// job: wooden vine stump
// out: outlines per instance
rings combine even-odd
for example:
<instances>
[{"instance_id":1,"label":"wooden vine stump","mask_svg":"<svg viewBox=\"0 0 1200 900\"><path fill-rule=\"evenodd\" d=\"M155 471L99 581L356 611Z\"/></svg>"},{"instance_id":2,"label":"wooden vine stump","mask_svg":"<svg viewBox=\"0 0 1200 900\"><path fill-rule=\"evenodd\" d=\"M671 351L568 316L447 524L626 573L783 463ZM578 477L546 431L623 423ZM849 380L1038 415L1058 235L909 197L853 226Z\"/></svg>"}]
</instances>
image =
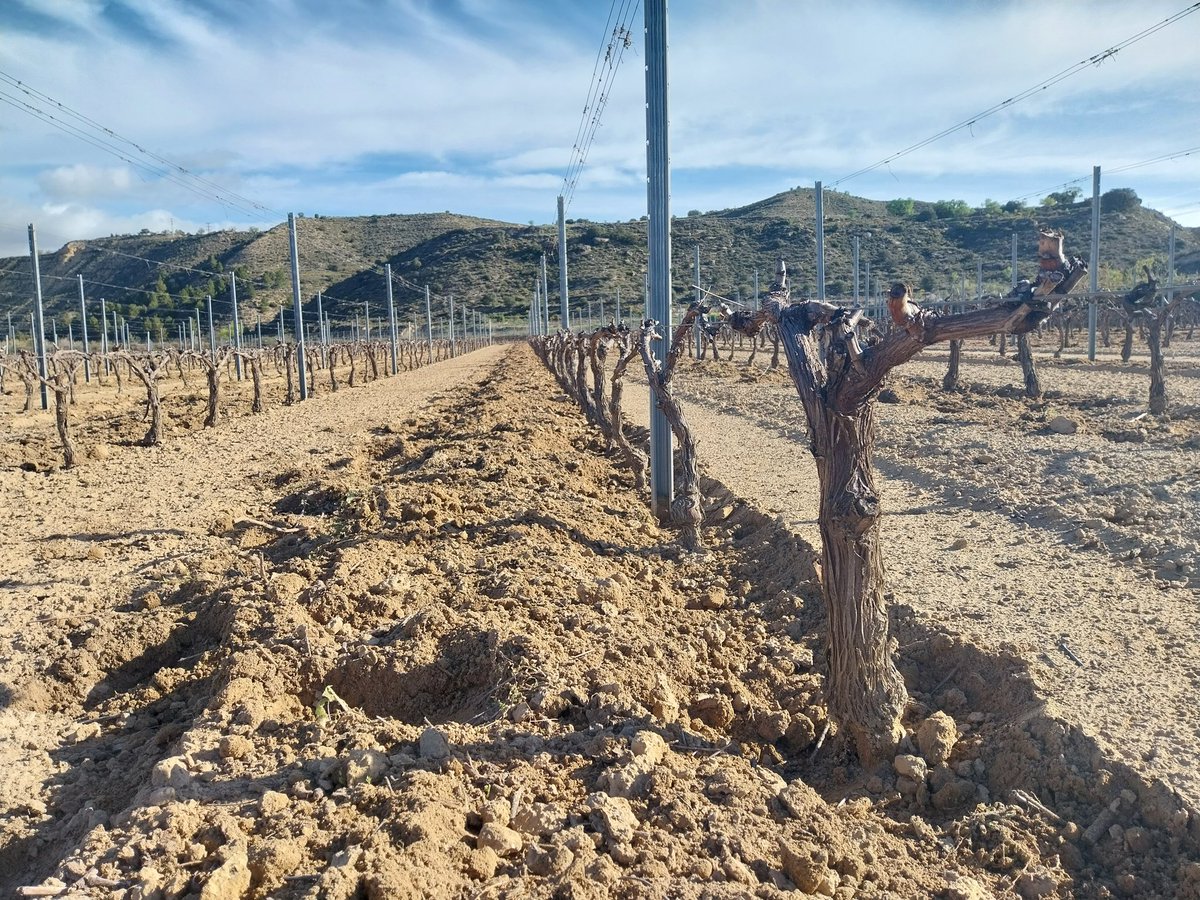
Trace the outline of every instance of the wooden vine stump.
<instances>
[{"instance_id":1,"label":"wooden vine stump","mask_svg":"<svg viewBox=\"0 0 1200 900\"><path fill-rule=\"evenodd\" d=\"M864 347L857 332L863 313L815 301L791 302L785 264L780 260L775 282L762 307L777 326L791 376L805 411L820 487L819 527L822 541L822 589L829 620L827 694L832 716L867 768L891 759L901 738L907 692L893 659L895 643L889 633L880 532L882 509L871 462L875 436L874 401L886 375L930 344L1003 332L1027 332L1050 315L1049 303L1039 298L1016 298L984 309L939 317L915 305L905 283L893 283L887 302L894 329L875 343Z\"/></svg>"}]
</instances>

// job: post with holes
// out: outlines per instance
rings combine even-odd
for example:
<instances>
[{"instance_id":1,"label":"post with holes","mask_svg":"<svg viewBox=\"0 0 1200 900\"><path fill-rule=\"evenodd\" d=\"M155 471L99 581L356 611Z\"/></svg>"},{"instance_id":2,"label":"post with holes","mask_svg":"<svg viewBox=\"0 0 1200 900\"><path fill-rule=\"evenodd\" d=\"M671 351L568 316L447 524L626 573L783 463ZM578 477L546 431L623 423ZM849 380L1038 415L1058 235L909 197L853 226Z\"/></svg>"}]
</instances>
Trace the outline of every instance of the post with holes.
<instances>
[{"instance_id":1,"label":"post with holes","mask_svg":"<svg viewBox=\"0 0 1200 900\"><path fill-rule=\"evenodd\" d=\"M216 356L216 338L212 308L212 300L211 295L206 295L206 303L208 324L209 342L210 356L215 362Z\"/></svg>"},{"instance_id":2,"label":"post with holes","mask_svg":"<svg viewBox=\"0 0 1200 900\"><path fill-rule=\"evenodd\" d=\"M308 385L306 375L306 367L303 322L301 303L301 287L298 260L297 232L294 213L289 213L290 252L294 311L294 329L297 347L296 353L300 401L308 399Z\"/></svg>"},{"instance_id":3,"label":"post with holes","mask_svg":"<svg viewBox=\"0 0 1200 900\"><path fill-rule=\"evenodd\" d=\"M454 325L455 316L454 309L454 297L451 293L449 296L449 311L447 329L448 338L450 345L450 354L451 358L456 357L456 345Z\"/></svg>"},{"instance_id":4,"label":"post with holes","mask_svg":"<svg viewBox=\"0 0 1200 900\"><path fill-rule=\"evenodd\" d=\"M429 286L425 284L425 300L427 323L427 345L429 362L432 364L434 360L432 322L430 292Z\"/></svg>"},{"instance_id":5,"label":"post with holes","mask_svg":"<svg viewBox=\"0 0 1200 900\"><path fill-rule=\"evenodd\" d=\"M462 338L464 342L468 340L468 311L465 303L461 305L462 317ZM468 345L465 350L469 351L470 347ZM450 298L453 302L453 297Z\"/></svg>"},{"instance_id":6,"label":"post with holes","mask_svg":"<svg viewBox=\"0 0 1200 900\"><path fill-rule=\"evenodd\" d=\"M658 321L663 338L653 350L660 365L666 366L672 328L671 317L671 257L668 110L668 41L667 0L645 0L644 21L646 37L646 57L645 72L649 235L648 242L649 258L647 276L647 318ZM654 513L664 519L669 516L673 493L672 433L666 415L654 404L652 392L650 417L651 494ZM565 264L563 274L565 316ZM563 240L560 213L560 245Z\"/></svg>"},{"instance_id":7,"label":"post with holes","mask_svg":"<svg viewBox=\"0 0 1200 900\"><path fill-rule=\"evenodd\" d=\"M1017 271L1018 267L1017 251L1018 247L1018 237L1016 232L1013 232L1011 239L1011 261L1010 290L1016 290L1018 279Z\"/></svg>"},{"instance_id":8,"label":"post with holes","mask_svg":"<svg viewBox=\"0 0 1200 900\"><path fill-rule=\"evenodd\" d=\"M81 322L83 349L85 356L83 363L84 367L85 383L90 383L90 371L91 365L89 356L90 352L89 339L88 333L86 304L82 274L78 276L79 295L81 310Z\"/></svg>"},{"instance_id":9,"label":"post with holes","mask_svg":"<svg viewBox=\"0 0 1200 900\"><path fill-rule=\"evenodd\" d=\"M239 316L236 283L236 272L230 271L230 296L232 307L232 319L235 373L237 380L242 380L242 359L241 355L242 345L242 339Z\"/></svg>"},{"instance_id":10,"label":"post with holes","mask_svg":"<svg viewBox=\"0 0 1200 900\"><path fill-rule=\"evenodd\" d=\"M557 211L559 263L560 298L560 314L561 328L570 329L567 265L567 255L564 196L559 195L557 199Z\"/></svg>"},{"instance_id":11,"label":"post with holes","mask_svg":"<svg viewBox=\"0 0 1200 900\"><path fill-rule=\"evenodd\" d=\"M816 181L815 186L815 216L816 238L816 260L817 300L823 302L825 299L825 259L823 213L823 189L821 181Z\"/></svg>"},{"instance_id":12,"label":"post with holes","mask_svg":"<svg viewBox=\"0 0 1200 900\"><path fill-rule=\"evenodd\" d=\"M318 331L319 341L321 345L321 358L323 365L325 362L325 345L328 341L328 336L326 330L326 320L323 311L323 306L322 291L319 290L317 295ZM389 279L389 293L391 289L390 278Z\"/></svg>"},{"instance_id":13,"label":"post with holes","mask_svg":"<svg viewBox=\"0 0 1200 900\"><path fill-rule=\"evenodd\" d=\"M1175 292L1175 269L1176 247L1176 223L1172 222L1170 228L1168 250L1168 265L1166 295L1167 309L1171 309L1174 300Z\"/></svg>"},{"instance_id":14,"label":"post with holes","mask_svg":"<svg viewBox=\"0 0 1200 900\"><path fill-rule=\"evenodd\" d=\"M1094 361L1096 357L1097 301L1095 296L1098 290L1100 211L1100 188L1101 170L1100 166L1093 167L1092 230L1089 263L1089 287L1088 324L1089 328L1088 347L1088 361Z\"/></svg>"},{"instance_id":15,"label":"post with holes","mask_svg":"<svg viewBox=\"0 0 1200 900\"><path fill-rule=\"evenodd\" d=\"M547 331L549 335L550 327L550 314L548 288L547 257L544 252L541 256L541 269L542 299Z\"/></svg>"},{"instance_id":16,"label":"post with holes","mask_svg":"<svg viewBox=\"0 0 1200 900\"><path fill-rule=\"evenodd\" d=\"M856 309L860 306L860 235L856 233L853 237L853 304Z\"/></svg>"},{"instance_id":17,"label":"post with holes","mask_svg":"<svg viewBox=\"0 0 1200 900\"><path fill-rule=\"evenodd\" d=\"M695 302L698 306L703 300L701 284L700 245L696 243L694 254ZM701 336L702 332L699 317L697 317L692 330L692 339L695 349L695 355L696 359L702 359L704 350Z\"/></svg>"},{"instance_id":18,"label":"post with holes","mask_svg":"<svg viewBox=\"0 0 1200 900\"><path fill-rule=\"evenodd\" d=\"M397 329L394 302L391 269L390 262L385 267L386 293L388 308L390 332L390 340L392 375L398 374L398 356Z\"/></svg>"},{"instance_id":19,"label":"post with holes","mask_svg":"<svg viewBox=\"0 0 1200 900\"><path fill-rule=\"evenodd\" d=\"M35 310L36 326L34 336L34 348L37 359L37 367L41 382L40 393L41 409L48 410L48 395L46 381L48 377L46 359L43 300L40 282L40 273L36 239L35 226L31 223L28 228L30 252L32 263L32 275L35 293Z\"/></svg>"}]
</instances>

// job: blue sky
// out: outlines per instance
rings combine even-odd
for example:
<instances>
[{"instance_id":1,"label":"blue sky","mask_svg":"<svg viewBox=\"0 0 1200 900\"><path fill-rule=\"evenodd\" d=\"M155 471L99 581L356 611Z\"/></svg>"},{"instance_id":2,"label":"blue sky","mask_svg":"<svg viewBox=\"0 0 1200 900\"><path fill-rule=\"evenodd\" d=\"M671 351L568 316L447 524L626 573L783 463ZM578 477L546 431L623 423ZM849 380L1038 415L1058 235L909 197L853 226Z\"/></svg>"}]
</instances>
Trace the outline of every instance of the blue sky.
<instances>
[{"instance_id":1,"label":"blue sky","mask_svg":"<svg viewBox=\"0 0 1200 900\"><path fill-rule=\"evenodd\" d=\"M552 222L598 59L622 0L239 0L4 0L0 5L0 71L262 208L218 202L70 136L10 105L0 104L0 256L26 252L25 225L36 222L44 250L74 239L140 230L271 226L289 211L340 215L447 210L515 222ZM988 108L1188 8L1185 0L1140 2L843 2L674 0L670 10L672 209L677 214L743 205L813 181L873 199L1037 199L1073 179L1088 194L1092 165L1115 170L1200 146L1200 11L1031 97L865 175L843 178ZM644 48L640 5L567 215L598 220L634 219L645 212ZM1185 225L1200 226L1200 150L1192 155L1105 175L1101 189L1128 187ZM0 96L33 102L10 83L0 82ZM158 164L127 148L134 162Z\"/></svg>"}]
</instances>

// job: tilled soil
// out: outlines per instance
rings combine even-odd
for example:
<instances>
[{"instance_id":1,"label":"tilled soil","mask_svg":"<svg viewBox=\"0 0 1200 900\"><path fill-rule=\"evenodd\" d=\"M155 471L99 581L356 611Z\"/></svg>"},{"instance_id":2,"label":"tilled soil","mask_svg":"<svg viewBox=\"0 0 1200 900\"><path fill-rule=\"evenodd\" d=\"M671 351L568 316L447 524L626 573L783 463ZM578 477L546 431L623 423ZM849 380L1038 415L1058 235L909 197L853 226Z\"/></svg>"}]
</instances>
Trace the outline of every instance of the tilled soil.
<instances>
[{"instance_id":1,"label":"tilled soil","mask_svg":"<svg viewBox=\"0 0 1200 900\"><path fill-rule=\"evenodd\" d=\"M806 508L792 495L768 498L709 463L704 554L682 553L565 394L523 345L489 350L146 448L119 446L73 471L0 472L6 580L0 584L0 763L14 776L0 782L0 892L37 885L40 895L108 897L777 897L1200 897L1199 822L1192 802L1139 760L1121 759L1079 710L1052 701L1058 681L1104 680L1080 638L1070 645L1087 661L1077 677L1051 643L1054 670L1038 661L1042 645L998 644L930 613L942 564L919 566L972 519L1009 512L946 502L939 481L927 487L932 540L909 533L911 574L896 568L898 657L913 696L910 744L891 767L863 772L826 726L821 657L823 619ZM787 490L804 491L805 452L768 405L761 439L786 442L786 460L770 442L740 456ZM752 415L736 389L745 373L697 368L687 390L731 406L720 415ZM957 580L961 594L995 593L995 576L975 551ZM1134 579L1147 567L1063 542L1069 560L1084 552ZM1187 581L1159 579L1150 586L1163 599L1191 596ZM1039 562L1041 579L1077 577L1062 558ZM996 603L1010 619L1048 615L1028 589L1030 610Z\"/></svg>"}]
</instances>

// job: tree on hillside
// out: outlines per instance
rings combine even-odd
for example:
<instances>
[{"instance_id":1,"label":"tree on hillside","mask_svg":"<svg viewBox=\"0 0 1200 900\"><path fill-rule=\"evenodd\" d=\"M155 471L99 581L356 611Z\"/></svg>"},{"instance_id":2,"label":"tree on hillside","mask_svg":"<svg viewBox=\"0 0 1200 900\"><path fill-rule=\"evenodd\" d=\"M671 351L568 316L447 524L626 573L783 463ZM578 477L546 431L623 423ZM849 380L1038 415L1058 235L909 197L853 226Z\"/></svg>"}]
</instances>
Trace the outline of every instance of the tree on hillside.
<instances>
[{"instance_id":1,"label":"tree on hillside","mask_svg":"<svg viewBox=\"0 0 1200 900\"><path fill-rule=\"evenodd\" d=\"M1141 205L1141 200L1132 188L1115 188L1102 194L1100 198L1102 212L1122 213L1134 210Z\"/></svg>"},{"instance_id":2,"label":"tree on hillside","mask_svg":"<svg viewBox=\"0 0 1200 900\"><path fill-rule=\"evenodd\" d=\"M970 206L963 200L953 199L955 200L943 200L937 201L933 204L933 208L939 218L957 218L967 215L972 211Z\"/></svg>"},{"instance_id":3,"label":"tree on hillside","mask_svg":"<svg viewBox=\"0 0 1200 900\"><path fill-rule=\"evenodd\" d=\"M1069 188L1062 191L1056 192L1052 192L1042 199L1041 206L1048 207L1070 205L1074 204L1082 194L1081 190L1077 188Z\"/></svg>"},{"instance_id":4,"label":"tree on hillside","mask_svg":"<svg viewBox=\"0 0 1200 900\"><path fill-rule=\"evenodd\" d=\"M915 200L912 198L898 198L886 202L886 208L889 213L893 215L908 217L912 216L915 211Z\"/></svg>"}]
</instances>

